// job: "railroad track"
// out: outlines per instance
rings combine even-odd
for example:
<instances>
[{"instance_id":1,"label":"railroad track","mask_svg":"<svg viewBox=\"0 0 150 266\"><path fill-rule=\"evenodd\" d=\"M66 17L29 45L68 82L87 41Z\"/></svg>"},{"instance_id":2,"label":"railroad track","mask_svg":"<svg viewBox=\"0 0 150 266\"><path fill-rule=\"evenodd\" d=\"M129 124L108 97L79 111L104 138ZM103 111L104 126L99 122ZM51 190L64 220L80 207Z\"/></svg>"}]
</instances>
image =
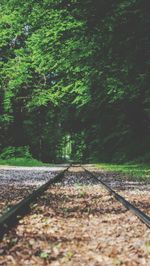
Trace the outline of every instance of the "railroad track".
<instances>
[{"instance_id":1,"label":"railroad track","mask_svg":"<svg viewBox=\"0 0 150 266\"><path fill-rule=\"evenodd\" d=\"M2 239L5 233L9 231L14 225L16 225L19 220L29 212L30 208L30 204L35 202L37 199L39 197L52 185L56 183L61 181L61 180L64 176L65 172L69 169L70 166L69 166L47 182L34 191L18 203L16 204L8 211L0 217L0 239Z\"/></svg>"},{"instance_id":2,"label":"railroad track","mask_svg":"<svg viewBox=\"0 0 150 266\"><path fill-rule=\"evenodd\" d=\"M19 220L29 212L30 208L30 204L34 202L52 185L58 182L60 182L64 178L65 174L69 169L72 165L71 165L44 184L37 189L33 191L30 195L26 197L17 204L13 206L10 210L0 217L0 238L2 239L5 233L6 233L15 225L16 225ZM143 212L117 193L109 186L98 177L90 171L81 165L75 165L75 167L81 167L90 177L94 179L99 183L107 190L110 195L114 196L114 198L122 204L135 215L145 224L150 228L150 217Z\"/></svg>"},{"instance_id":3,"label":"railroad track","mask_svg":"<svg viewBox=\"0 0 150 266\"><path fill-rule=\"evenodd\" d=\"M115 199L120 202L120 203L134 214L145 224L150 228L150 217L147 215L142 211L138 208L136 207L128 201L123 197L117 193L109 186L104 182L101 180L95 175L82 166L83 169L96 180L108 191L110 195L114 196Z\"/></svg>"}]
</instances>

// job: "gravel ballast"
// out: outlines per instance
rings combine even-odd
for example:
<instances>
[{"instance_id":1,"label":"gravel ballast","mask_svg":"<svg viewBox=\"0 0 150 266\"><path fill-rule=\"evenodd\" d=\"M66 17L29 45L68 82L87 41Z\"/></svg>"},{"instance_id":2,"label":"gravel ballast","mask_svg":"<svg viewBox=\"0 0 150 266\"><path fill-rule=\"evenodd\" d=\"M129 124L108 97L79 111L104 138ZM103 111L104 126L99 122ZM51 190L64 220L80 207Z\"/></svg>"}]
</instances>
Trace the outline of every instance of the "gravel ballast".
<instances>
[{"instance_id":1,"label":"gravel ballast","mask_svg":"<svg viewBox=\"0 0 150 266\"><path fill-rule=\"evenodd\" d=\"M135 216L112 197L102 186L85 174L81 168L77 167L72 167L66 174L66 178L56 185L47 190L38 201L38 202L32 205L31 212L20 221L17 227L11 230L4 238L0 245L1 259L1 265L51 265L55 266L64 265L70 266L75 265L106 266L117 265L134 266L139 265L146 266L150 265L150 230ZM128 189L129 185L126 187L127 180L121 180L122 176L114 176L112 181L112 176L105 175L105 172L97 171L97 175L104 179L107 183L113 182L113 188L120 194L127 197L129 201L133 201L139 206L148 214L150 214L149 201L149 195L144 188L145 184L141 184L138 187ZM119 181L122 185L117 185ZM139 189L141 185L142 191Z\"/></svg>"}]
</instances>

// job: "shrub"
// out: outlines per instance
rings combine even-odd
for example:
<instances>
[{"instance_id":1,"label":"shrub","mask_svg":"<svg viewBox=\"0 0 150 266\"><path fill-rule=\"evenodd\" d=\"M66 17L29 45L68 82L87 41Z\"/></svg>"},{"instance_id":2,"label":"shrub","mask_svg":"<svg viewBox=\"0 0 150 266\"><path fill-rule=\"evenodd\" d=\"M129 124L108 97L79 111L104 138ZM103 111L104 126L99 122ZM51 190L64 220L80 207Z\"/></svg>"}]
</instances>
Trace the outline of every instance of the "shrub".
<instances>
[{"instance_id":1,"label":"shrub","mask_svg":"<svg viewBox=\"0 0 150 266\"><path fill-rule=\"evenodd\" d=\"M3 149L3 150L0 156L0 159L9 159L15 157L17 157L32 158L32 156L29 150L29 146L25 146L17 147L10 146L8 147Z\"/></svg>"}]
</instances>

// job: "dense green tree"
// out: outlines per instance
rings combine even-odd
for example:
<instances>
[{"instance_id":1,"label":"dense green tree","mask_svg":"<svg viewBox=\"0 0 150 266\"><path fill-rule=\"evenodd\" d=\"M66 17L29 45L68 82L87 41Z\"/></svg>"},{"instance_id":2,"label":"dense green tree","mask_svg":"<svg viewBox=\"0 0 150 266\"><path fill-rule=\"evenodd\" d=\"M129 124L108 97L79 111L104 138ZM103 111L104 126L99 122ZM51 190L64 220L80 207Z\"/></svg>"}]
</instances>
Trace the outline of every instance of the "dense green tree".
<instances>
[{"instance_id":1,"label":"dense green tree","mask_svg":"<svg viewBox=\"0 0 150 266\"><path fill-rule=\"evenodd\" d=\"M0 121L1 133L1 150L8 146L24 146L29 145L33 155L39 159L46 161L60 160L64 149L66 136L70 136L69 140L72 144L72 158L82 160L131 160L139 157L148 158L148 152L150 147L149 134L149 118L150 114L149 103L149 67L149 25L149 10L150 4L148 0L122 0L118 1L108 0L84 0L49 0L39 1L31 0L27 1L7 0L2 0L0 11L0 53L1 61L0 65L1 99L1 117Z\"/></svg>"}]
</instances>

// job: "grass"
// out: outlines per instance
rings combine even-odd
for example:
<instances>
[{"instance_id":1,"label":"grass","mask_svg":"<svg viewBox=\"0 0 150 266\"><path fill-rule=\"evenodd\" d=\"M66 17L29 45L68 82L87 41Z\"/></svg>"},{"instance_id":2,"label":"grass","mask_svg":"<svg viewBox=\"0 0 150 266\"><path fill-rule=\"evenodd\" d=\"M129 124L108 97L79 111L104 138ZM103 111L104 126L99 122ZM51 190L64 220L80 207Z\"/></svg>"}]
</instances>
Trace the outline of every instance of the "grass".
<instances>
[{"instance_id":1,"label":"grass","mask_svg":"<svg viewBox=\"0 0 150 266\"><path fill-rule=\"evenodd\" d=\"M130 177L135 180L150 181L150 165L146 164L137 164L131 163L133 164L128 163L124 164L115 164L103 163L99 163L95 165L97 166L97 167L107 171L114 172L116 172L124 174Z\"/></svg>"},{"instance_id":2,"label":"grass","mask_svg":"<svg viewBox=\"0 0 150 266\"><path fill-rule=\"evenodd\" d=\"M115 172L127 175L128 176L133 178L131 179L137 180L150 181L150 165L146 164L133 164L135 163L129 164L131 163L125 164L119 164L101 163L97 163L96 166L101 169L104 170L112 172ZM52 164L46 163L42 163L42 162L32 158L31 159L27 158L12 158L10 159L4 160L0 159L0 165L17 166L52 166Z\"/></svg>"},{"instance_id":3,"label":"grass","mask_svg":"<svg viewBox=\"0 0 150 266\"><path fill-rule=\"evenodd\" d=\"M41 162L35 159L31 158L32 159L26 158L10 158L12 159L8 159L6 160L0 159L0 165L16 166L52 166L52 164L44 163Z\"/></svg>"}]
</instances>

